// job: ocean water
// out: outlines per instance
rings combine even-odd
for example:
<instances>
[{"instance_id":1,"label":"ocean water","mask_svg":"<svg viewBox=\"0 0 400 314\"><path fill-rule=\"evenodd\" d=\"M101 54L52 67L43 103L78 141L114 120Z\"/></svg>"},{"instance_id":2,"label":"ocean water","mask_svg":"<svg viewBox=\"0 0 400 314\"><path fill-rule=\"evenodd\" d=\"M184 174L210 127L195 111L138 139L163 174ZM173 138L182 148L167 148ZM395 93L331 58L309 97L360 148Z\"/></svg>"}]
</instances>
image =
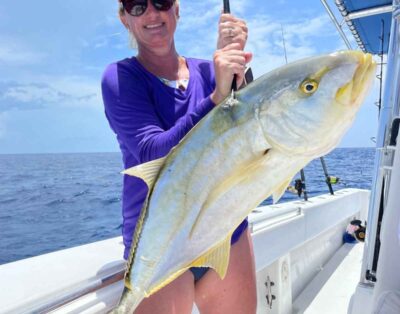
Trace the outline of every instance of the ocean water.
<instances>
[{"instance_id":1,"label":"ocean water","mask_svg":"<svg viewBox=\"0 0 400 314\"><path fill-rule=\"evenodd\" d=\"M6 263L50 252L121 235L121 201L122 179L120 172L123 168L120 153L76 154L0 155L0 264ZM339 184L333 186L335 190L347 187L370 189L371 185L375 152L374 148L342 148L332 151L325 159L329 174L340 178ZM305 169L306 183L309 197L328 193L321 164L319 159L310 163ZM298 199L297 195L286 192L280 202ZM272 200L268 199L261 204L270 204Z\"/></svg>"}]
</instances>

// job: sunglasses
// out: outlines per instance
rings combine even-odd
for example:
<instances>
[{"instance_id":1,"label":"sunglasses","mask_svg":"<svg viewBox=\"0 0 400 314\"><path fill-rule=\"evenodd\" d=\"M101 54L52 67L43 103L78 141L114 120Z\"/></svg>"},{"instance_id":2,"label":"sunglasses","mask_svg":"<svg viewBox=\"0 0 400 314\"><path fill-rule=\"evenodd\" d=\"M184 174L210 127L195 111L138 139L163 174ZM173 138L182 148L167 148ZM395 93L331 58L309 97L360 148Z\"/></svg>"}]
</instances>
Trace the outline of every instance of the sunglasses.
<instances>
[{"instance_id":1,"label":"sunglasses","mask_svg":"<svg viewBox=\"0 0 400 314\"><path fill-rule=\"evenodd\" d=\"M125 10L131 15L136 17L144 14L148 6L148 1L146 0L122 0L122 3ZM175 1L176 0L151 0L152 5L158 10L161 11L168 11L173 5Z\"/></svg>"}]
</instances>

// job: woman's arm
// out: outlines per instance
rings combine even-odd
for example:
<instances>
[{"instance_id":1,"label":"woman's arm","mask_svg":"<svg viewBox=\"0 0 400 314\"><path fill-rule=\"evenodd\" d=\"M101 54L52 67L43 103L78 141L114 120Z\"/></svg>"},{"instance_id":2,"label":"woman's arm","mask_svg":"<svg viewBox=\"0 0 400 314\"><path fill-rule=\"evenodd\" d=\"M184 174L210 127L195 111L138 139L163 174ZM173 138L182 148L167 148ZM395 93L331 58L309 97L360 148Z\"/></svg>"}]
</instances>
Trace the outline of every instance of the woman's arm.
<instances>
[{"instance_id":1,"label":"woman's arm","mask_svg":"<svg viewBox=\"0 0 400 314\"><path fill-rule=\"evenodd\" d=\"M117 64L112 64L105 71L102 82L102 92L106 115L111 127L117 135L119 141L123 143L141 164L142 163L165 156L185 135L191 128L215 106L209 96L196 103L194 109L183 116L169 129L166 130L156 112L148 91L142 81L136 79L128 76L129 81L125 80Z\"/></svg>"}]
</instances>

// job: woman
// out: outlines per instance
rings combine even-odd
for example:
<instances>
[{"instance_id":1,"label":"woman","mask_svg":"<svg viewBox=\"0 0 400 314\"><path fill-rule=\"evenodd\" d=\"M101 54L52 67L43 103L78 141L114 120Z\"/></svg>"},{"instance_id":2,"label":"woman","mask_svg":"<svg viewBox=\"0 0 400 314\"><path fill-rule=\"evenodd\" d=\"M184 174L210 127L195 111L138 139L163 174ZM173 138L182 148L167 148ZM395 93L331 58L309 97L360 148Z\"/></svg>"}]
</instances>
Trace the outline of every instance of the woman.
<instances>
[{"instance_id":1,"label":"woman","mask_svg":"<svg viewBox=\"0 0 400 314\"><path fill-rule=\"evenodd\" d=\"M179 4L177 0L120 0L119 18L136 42L138 51L137 56L111 64L105 71L102 83L103 98L107 118L118 139L122 153L125 168L165 156L202 117L229 95L234 74L237 79L237 87L243 82L245 65L251 60L251 54L243 51L247 38L247 28L245 22L229 14L222 14L219 23L217 50L214 55L213 62L179 56L175 48L174 35L179 15ZM167 286L145 300L140 304L135 313L173 313L182 314L191 313L194 301L201 313L237 313L250 314L256 311L255 271L251 240L245 220L237 229L232 237L231 255L226 277L222 281L215 272L206 268L194 268L186 272ZM125 176L123 192L123 235L125 247L124 259L128 257L134 229L148 189L143 182L135 177Z\"/></svg>"}]
</instances>

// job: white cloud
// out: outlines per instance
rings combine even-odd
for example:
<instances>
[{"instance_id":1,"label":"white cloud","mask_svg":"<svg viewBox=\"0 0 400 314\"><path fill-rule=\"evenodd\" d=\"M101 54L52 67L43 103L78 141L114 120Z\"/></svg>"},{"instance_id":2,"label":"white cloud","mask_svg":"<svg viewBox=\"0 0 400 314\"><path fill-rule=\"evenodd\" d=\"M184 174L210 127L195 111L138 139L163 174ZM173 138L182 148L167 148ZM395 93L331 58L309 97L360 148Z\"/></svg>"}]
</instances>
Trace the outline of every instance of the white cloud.
<instances>
[{"instance_id":1,"label":"white cloud","mask_svg":"<svg viewBox=\"0 0 400 314\"><path fill-rule=\"evenodd\" d=\"M95 7L88 2L66 1L58 4L58 15L49 14L48 9L51 1L44 0L28 6L29 10L21 11L16 4L4 0L0 6L1 24L5 26L0 30L0 58L1 80L7 80L10 84L6 87L0 80L0 137L7 133L8 138L18 126L22 134L30 134L30 128L25 128L25 121L33 121L47 130L48 119L54 119L54 114L49 112L62 112L54 123L54 129L61 125L59 132L71 133L71 129L78 129L76 137L79 138L82 127L88 125L87 119L93 119L92 125L99 125L104 118L100 87L100 74L109 63L136 53L128 49L128 36L117 15L117 0L99 0ZM285 63L282 41L281 22L283 25L289 62L308 56L345 48L343 43L320 4L303 5L285 0L270 2L230 0L233 14L246 20L249 27L249 41L246 50L253 52L254 58L251 64L256 77L280 66ZM186 56L211 59L216 46L218 22L222 7L222 0L207 0L201 1L181 0L181 15L176 36L176 44L179 52ZM80 116L85 121L78 125L65 127L65 123L75 123ZM24 116L24 120L16 120L17 116ZM74 113L73 118L67 116L70 112Z\"/></svg>"},{"instance_id":2,"label":"white cloud","mask_svg":"<svg viewBox=\"0 0 400 314\"><path fill-rule=\"evenodd\" d=\"M231 7L236 15L246 19L249 30L249 38L246 50L252 52L254 56L252 64L256 77L285 63L284 51L282 37L282 25L284 30L286 50L289 62L314 55L334 51L341 41L326 14L313 15L309 12L295 16L273 15L255 11L250 6L252 2L240 1L235 2L231 1ZM185 0L181 3L181 18L178 25L177 44L178 50L186 56L190 56L202 58L211 59L216 46L218 21L222 5L221 0L211 0L187 4ZM316 42L322 40L326 41L327 45L321 45ZM321 51L321 46L328 47L326 51Z\"/></svg>"},{"instance_id":3,"label":"white cloud","mask_svg":"<svg viewBox=\"0 0 400 314\"><path fill-rule=\"evenodd\" d=\"M181 15L179 22L179 29L183 31L192 32L197 30L206 33L203 27L206 26L207 29L210 25L210 20L216 21L219 18L220 12L217 7L211 8L207 10L203 10L199 8L190 7L185 13ZM215 23L214 27L215 29L217 25Z\"/></svg>"},{"instance_id":4,"label":"white cloud","mask_svg":"<svg viewBox=\"0 0 400 314\"><path fill-rule=\"evenodd\" d=\"M36 64L42 62L46 56L43 52L39 52L25 44L15 39L8 38L4 36L0 36L0 64L3 63L9 66L14 65L20 66Z\"/></svg>"},{"instance_id":5,"label":"white cloud","mask_svg":"<svg viewBox=\"0 0 400 314\"><path fill-rule=\"evenodd\" d=\"M294 23L288 24L287 31L293 34L300 34L304 37L321 37L325 38L332 35L336 34L328 16L324 15L320 15L315 17L311 19L304 19Z\"/></svg>"},{"instance_id":6,"label":"white cloud","mask_svg":"<svg viewBox=\"0 0 400 314\"><path fill-rule=\"evenodd\" d=\"M211 59L216 46L218 25L218 21L223 7L222 1L218 0L196 1L190 1L182 0L180 7L180 13L181 17L178 26L178 37L183 40L182 46L185 55L202 58ZM243 19L249 3L245 1L231 1L231 10L234 15ZM178 42L177 45L182 44Z\"/></svg>"},{"instance_id":7,"label":"white cloud","mask_svg":"<svg viewBox=\"0 0 400 314\"><path fill-rule=\"evenodd\" d=\"M122 29L121 31L107 32L104 36L104 34L99 35L91 36L87 38L80 38L79 40L81 48L90 50L91 49L104 49L105 51L109 51L111 47L111 49L118 49L116 50L126 49L128 46L128 34L126 30ZM120 28L116 28L112 30L120 30Z\"/></svg>"},{"instance_id":8,"label":"white cloud","mask_svg":"<svg viewBox=\"0 0 400 314\"><path fill-rule=\"evenodd\" d=\"M217 22L223 8L223 4L221 0L193 1L181 0L180 11L181 17L179 23L179 29L183 31L194 32L199 32L204 37L209 37L210 33L206 31L212 27L214 33L217 29ZM231 10L234 15L240 18L244 17L246 10L249 5L248 1L231 1Z\"/></svg>"},{"instance_id":9,"label":"white cloud","mask_svg":"<svg viewBox=\"0 0 400 314\"><path fill-rule=\"evenodd\" d=\"M38 101L55 102L59 101L66 96L58 91L48 86L42 85L38 85L17 85L9 87L3 94L1 98L8 99L13 99L14 101L21 102L25 103Z\"/></svg>"},{"instance_id":10,"label":"white cloud","mask_svg":"<svg viewBox=\"0 0 400 314\"><path fill-rule=\"evenodd\" d=\"M0 82L0 111L8 111L12 109L23 110L28 110L52 107L53 108L71 107L94 108L102 109L102 103L100 87L100 82L85 77L77 76L67 76L63 77L37 77L34 83L29 81L16 83L14 82Z\"/></svg>"},{"instance_id":11,"label":"white cloud","mask_svg":"<svg viewBox=\"0 0 400 314\"><path fill-rule=\"evenodd\" d=\"M285 64L285 54L283 45L282 30L283 29L286 51L289 63L290 62L321 53L320 48L314 43L321 38L330 38L336 35L331 26L328 18L324 16L318 16L311 19L304 17L293 22L279 21L275 18L264 14L260 14L248 21L249 33L249 39L246 49L252 52L254 56L252 65L255 76L258 76L273 69ZM336 36L332 41L336 43L340 40Z\"/></svg>"},{"instance_id":12,"label":"white cloud","mask_svg":"<svg viewBox=\"0 0 400 314\"><path fill-rule=\"evenodd\" d=\"M115 11L114 14L109 14L103 19L101 23L97 24L100 25L102 25L111 27L113 26L117 26L121 24L121 22L119 19L117 11Z\"/></svg>"},{"instance_id":13,"label":"white cloud","mask_svg":"<svg viewBox=\"0 0 400 314\"><path fill-rule=\"evenodd\" d=\"M100 84L100 78L92 78L80 76L63 76L50 79L53 87L66 93L70 95L74 95L75 103L66 103L63 105L72 106L95 107L102 107L102 102Z\"/></svg>"},{"instance_id":14,"label":"white cloud","mask_svg":"<svg viewBox=\"0 0 400 314\"><path fill-rule=\"evenodd\" d=\"M20 48L14 47L8 47L0 42L0 63L4 63L8 65L27 65L36 64L40 62L45 58L45 54L38 53Z\"/></svg>"},{"instance_id":15,"label":"white cloud","mask_svg":"<svg viewBox=\"0 0 400 314\"><path fill-rule=\"evenodd\" d=\"M107 35L95 37L92 42L93 48L97 49L100 48L113 46L113 47L118 49L118 48L122 41L126 41L127 39L127 33L125 32L118 32ZM126 48L126 47L127 46L123 47Z\"/></svg>"}]
</instances>

